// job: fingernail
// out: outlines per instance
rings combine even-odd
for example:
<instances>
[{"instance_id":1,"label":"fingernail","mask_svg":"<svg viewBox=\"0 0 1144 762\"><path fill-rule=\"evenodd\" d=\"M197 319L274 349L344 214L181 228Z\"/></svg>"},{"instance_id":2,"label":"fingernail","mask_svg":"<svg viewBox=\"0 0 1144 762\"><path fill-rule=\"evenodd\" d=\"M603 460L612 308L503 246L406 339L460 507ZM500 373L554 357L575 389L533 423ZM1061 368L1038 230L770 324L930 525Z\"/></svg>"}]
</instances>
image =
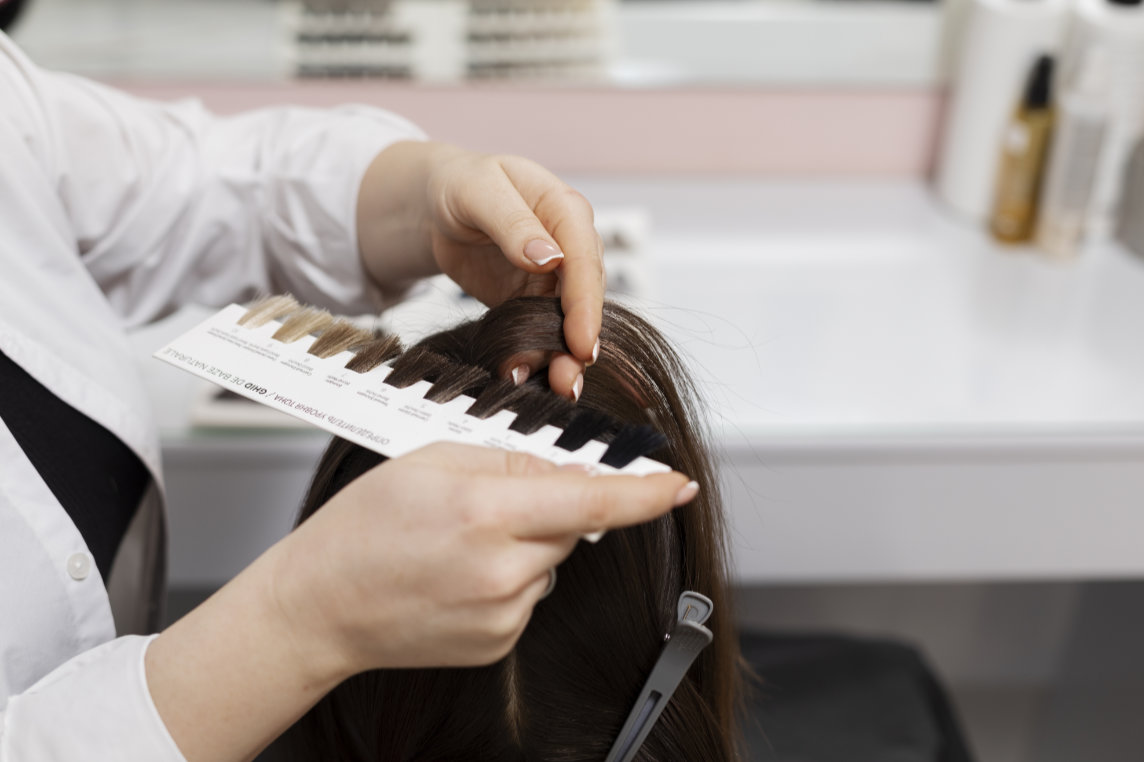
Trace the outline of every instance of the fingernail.
<instances>
[{"instance_id":1,"label":"fingernail","mask_svg":"<svg viewBox=\"0 0 1144 762\"><path fill-rule=\"evenodd\" d=\"M586 365L590 367L595 364L598 359L599 354L600 350L600 343L598 338L593 347L590 361Z\"/></svg>"},{"instance_id":2,"label":"fingernail","mask_svg":"<svg viewBox=\"0 0 1144 762\"><path fill-rule=\"evenodd\" d=\"M542 239L534 239L527 244L524 249L524 255L538 266L543 266L556 259L561 259L565 256L558 247L551 243Z\"/></svg>"},{"instance_id":3,"label":"fingernail","mask_svg":"<svg viewBox=\"0 0 1144 762\"><path fill-rule=\"evenodd\" d=\"M582 538L588 542L594 544L599 542L607 531L605 530L599 530L582 535Z\"/></svg>"},{"instance_id":4,"label":"fingernail","mask_svg":"<svg viewBox=\"0 0 1144 762\"><path fill-rule=\"evenodd\" d=\"M511 372L511 376L515 386L520 386L529 378L530 370L528 366L523 364L513 368Z\"/></svg>"},{"instance_id":5,"label":"fingernail","mask_svg":"<svg viewBox=\"0 0 1144 762\"><path fill-rule=\"evenodd\" d=\"M578 402L581 395L583 383L583 373L578 374L572 386L572 394L574 402Z\"/></svg>"},{"instance_id":6,"label":"fingernail","mask_svg":"<svg viewBox=\"0 0 1144 762\"><path fill-rule=\"evenodd\" d=\"M696 481L691 481L681 488L677 494L673 505L677 507L690 502L698 494L699 486Z\"/></svg>"}]
</instances>

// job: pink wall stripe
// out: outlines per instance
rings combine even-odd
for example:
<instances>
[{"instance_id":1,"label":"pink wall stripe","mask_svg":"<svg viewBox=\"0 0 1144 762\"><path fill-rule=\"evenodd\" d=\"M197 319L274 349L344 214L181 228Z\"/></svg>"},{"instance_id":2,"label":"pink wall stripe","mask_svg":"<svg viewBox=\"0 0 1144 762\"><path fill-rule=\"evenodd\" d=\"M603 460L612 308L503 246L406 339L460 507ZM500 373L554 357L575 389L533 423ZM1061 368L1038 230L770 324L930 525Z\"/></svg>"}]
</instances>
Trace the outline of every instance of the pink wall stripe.
<instances>
[{"instance_id":1,"label":"pink wall stripe","mask_svg":"<svg viewBox=\"0 0 1144 762\"><path fill-rule=\"evenodd\" d=\"M285 103L324 107L353 101L389 108L418 123L435 138L459 143L476 150L523 154L559 172L624 173L744 173L838 175L909 175L927 172L933 157L942 101L941 92L927 89L880 91L800 91L681 89L636 90L511 86L433 87L363 82L334 81L267 84L119 83L122 88L145 97L166 99L196 96L219 113Z\"/></svg>"}]
</instances>

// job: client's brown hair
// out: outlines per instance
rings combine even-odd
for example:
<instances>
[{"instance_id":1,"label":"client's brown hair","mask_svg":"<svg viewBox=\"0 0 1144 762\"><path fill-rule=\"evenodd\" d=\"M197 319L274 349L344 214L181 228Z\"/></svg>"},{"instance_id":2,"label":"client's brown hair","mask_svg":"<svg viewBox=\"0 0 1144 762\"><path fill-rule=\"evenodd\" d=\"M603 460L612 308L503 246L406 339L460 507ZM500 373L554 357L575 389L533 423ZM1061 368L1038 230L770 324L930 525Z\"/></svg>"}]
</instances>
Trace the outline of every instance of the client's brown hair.
<instances>
[{"instance_id":1,"label":"client's brown hair","mask_svg":"<svg viewBox=\"0 0 1144 762\"><path fill-rule=\"evenodd\" d=\"M478 399L469 412L486 416L506 407L518 412L514 428L527 432L547 423L564 426L567 438L614 440L644 423L663 433L667 444L651 454L701 484L697 499L648 524L610 532L596 545L581 543L560 567L553 595L538 604L523 635L509 656L487 667L370 671L343 682L300 719L272 748L274 759L400 762L490 761L569 762L604 760L652 668L676 616L676 601L683 590L697 591L712 599L715 612L707 624L715 639L690 670L635 758L643 762L716 762L737 759L738 653L729 606L723 520L715 478L688 373L673 350L654 327L622 307L606 304L598 362L586 370L583 396L575 406L549 391L544 373L536 374L521 389L499 379L514 356L525 350L565 351L562 314L556 299L520 298L488 311L482 318L429 337L395 359L389 381L401 386L423 378L435 382L428 396L442 402L464 392ZM384 458L341 439L334 439L320 462L300 516L302 522L342 488ZM347 367L365 372L396 353L392 338L382 338L362 348ZM644 438L635 448L664 440Z\"/></svg>"}]
</instances>

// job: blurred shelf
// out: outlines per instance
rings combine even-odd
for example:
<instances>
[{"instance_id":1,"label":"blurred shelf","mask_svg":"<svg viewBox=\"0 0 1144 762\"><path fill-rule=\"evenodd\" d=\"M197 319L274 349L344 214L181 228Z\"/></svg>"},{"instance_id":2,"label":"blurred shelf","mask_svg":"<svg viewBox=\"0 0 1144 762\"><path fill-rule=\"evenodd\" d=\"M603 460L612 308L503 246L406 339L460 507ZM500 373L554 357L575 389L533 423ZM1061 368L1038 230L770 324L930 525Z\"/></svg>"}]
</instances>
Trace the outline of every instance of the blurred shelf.
<instances>
[{"instance_id":1,"label":"blurred shelf","mask_svg":"<svg viewBox=\"0 0 1144 762\"><path fill-rule=\"evenodd\" d=\"M634 88L690 86L933 87L942 83L943 10L939 4L870 0L859 3L701 0L653 2L620 2L614 11L618 50L606 78L619 86ZM295 19L289 4L272 0L35 0L13 32L14 39L42 66L98 78L124 80L264 81L290 79L294 70L292 42ZM599 81L599 65L585 67L588 80Z\"/></svg>"}]
</instances>

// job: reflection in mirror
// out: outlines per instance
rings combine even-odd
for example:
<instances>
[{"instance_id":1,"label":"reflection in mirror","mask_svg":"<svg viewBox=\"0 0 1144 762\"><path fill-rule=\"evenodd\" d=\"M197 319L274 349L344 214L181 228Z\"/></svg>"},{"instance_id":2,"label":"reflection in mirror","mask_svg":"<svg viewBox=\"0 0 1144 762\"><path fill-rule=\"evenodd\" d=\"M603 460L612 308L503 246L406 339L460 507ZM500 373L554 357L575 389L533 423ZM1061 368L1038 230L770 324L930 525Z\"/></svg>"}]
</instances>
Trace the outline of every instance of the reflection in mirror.
<instances>
[{"instance_id":1,"label":"reflection in mirror","mask_svg":"<svg viewBox=\"0 0 1144 762\"><path fill-rule=\"evenodd\" d=\"M494 80L552 81L630 87L701 86L930 86L938 82L943 3L932 0L455 0L24 0L28 8L10 32L33 59L45 66L108 79L189 80L280 80L295 77L381 78L436 83Z\"/></svg>"},{"instance_id":2,"label":"reflection in mirror","mask_svg":"<svg viewBox=\"0 0 1144 762\"><path fill-rule=\"evenodd\" d=\"M436 0L305 0L291 10L295 69L300 76L381 76L441 82L494 78L597 81L606 78L615 32L614 0Z\"/></svg>"}]
</instances>

